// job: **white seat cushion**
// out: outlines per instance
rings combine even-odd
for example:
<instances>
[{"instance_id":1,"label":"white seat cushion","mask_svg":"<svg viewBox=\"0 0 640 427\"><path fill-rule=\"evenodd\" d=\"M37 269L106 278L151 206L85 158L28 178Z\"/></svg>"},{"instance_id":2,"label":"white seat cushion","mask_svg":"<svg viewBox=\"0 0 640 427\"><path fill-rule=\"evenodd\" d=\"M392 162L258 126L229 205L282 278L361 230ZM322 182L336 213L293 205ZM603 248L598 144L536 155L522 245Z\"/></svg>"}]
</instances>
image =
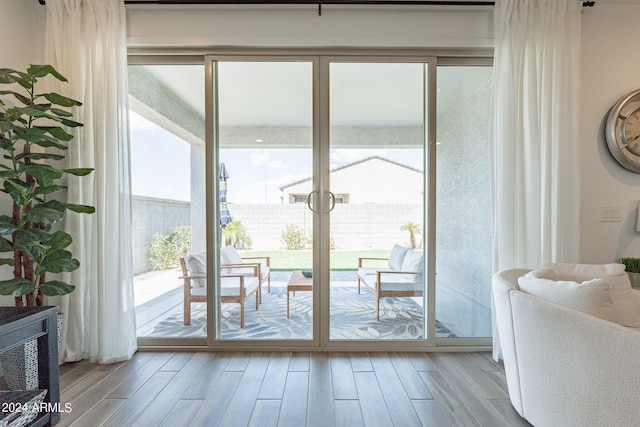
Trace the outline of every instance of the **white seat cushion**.
<instances>
[{"instance_id":1,"label":"white seat cushion","mask_svg":"<svg viewBox=\"0 0 640 427\"><path fill-rule=\"evenodd\" d=\"M240 296L240 277L231 277L221 276L221 296ZM244 286L245 296L250 293L254 291L258 286L259 282L257 277L248 276L244 276Z\"/></svg>"},{"instance_id":2,"label":"white seat cushion","mask_svg":"<svg viewBox=\"0 0 640 427\"><path fill-rule=\"evenodd\" d=\"M232 265L243 264L243 260L240 255L235 248L231 245L227 245L220 249L220 265ZM222 272L230 273L231 269L229 268L224 268Z\"/></svg>"},{"instance_id":3,"label":"white seat cushion","mask_svg":"<svg viewBox=\"0 0 640 427\"><path fill-rule=\"evenodd\" d=\"M416 292L424 290L421 282L414 282L407 279L406 275L398 274L381 274L381 282L380 291L412 291ZM361 277L368 285L374 289L377 289L377 274L366 274Z\"/></svg>"}]
</instances>

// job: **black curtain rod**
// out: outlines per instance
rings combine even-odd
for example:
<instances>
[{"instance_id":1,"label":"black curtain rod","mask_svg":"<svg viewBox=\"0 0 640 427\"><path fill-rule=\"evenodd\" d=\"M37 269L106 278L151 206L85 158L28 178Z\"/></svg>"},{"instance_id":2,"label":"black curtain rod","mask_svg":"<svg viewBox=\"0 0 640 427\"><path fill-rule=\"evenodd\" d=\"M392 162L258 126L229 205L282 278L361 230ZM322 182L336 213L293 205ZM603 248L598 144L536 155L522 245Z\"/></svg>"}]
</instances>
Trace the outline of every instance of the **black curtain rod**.
<instances>
[{"instance_id":1,"label":"black curtain rod","mask_svg":"<svg viewBox=\"0 0 640 427\"><path fill-rule=\"evenodd\" d=\"M273 4L284 5L299 4L318 5L320 8L323 4L330 5L407 5L426 6L431 5L454 6L495 6L495 1L466 1L444 0L400 0L396 1L392 0L327 0L323 1L287 0L228 0L153 0L149 1L141 0L125 0L124 4L201 4L224 5L262 5ZM595 1L583 1L583 7L594 7ZM40 4L44 5L46 0L39 0Z\"/></svg>"}]
</instances>

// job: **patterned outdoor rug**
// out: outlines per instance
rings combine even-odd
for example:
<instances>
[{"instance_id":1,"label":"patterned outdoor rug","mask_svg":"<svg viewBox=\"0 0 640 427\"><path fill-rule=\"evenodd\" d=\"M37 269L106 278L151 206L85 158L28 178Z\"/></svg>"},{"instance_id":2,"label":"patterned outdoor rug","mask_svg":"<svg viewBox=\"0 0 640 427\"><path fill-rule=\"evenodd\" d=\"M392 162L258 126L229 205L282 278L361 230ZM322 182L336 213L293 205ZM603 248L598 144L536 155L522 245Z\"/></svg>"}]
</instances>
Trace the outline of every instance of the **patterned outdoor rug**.
<instances>
[{"instance_id":1,"label":"patterned outdoor rug","mask_svg":"<svg viewBox=\"0 0 640 427\"><path fill-rule=\"evenodd\" d=\"M379 322L375 318L375 297L370 291L363 289L360 295L355 287L340 286L331 288L331 298L330 321L332 339L423 339L423 308L411 298L382 298ZM263 290L263 299L259 309L255 311L255 300L251 299L245 304L245 327L240 329L240 304L222 304L222 339L312 339L312 292L296 292L296 296L290 295L290 317L286 318L286 287L277 287L273 286L270 294ZM149 336L156 337L201 337L206 336L205 304L193 304L191 326L184 326L182 313L177 314L158 324ZM437 337L456 337L453 333L436 321Z\"/></svg>"}]
</instances>

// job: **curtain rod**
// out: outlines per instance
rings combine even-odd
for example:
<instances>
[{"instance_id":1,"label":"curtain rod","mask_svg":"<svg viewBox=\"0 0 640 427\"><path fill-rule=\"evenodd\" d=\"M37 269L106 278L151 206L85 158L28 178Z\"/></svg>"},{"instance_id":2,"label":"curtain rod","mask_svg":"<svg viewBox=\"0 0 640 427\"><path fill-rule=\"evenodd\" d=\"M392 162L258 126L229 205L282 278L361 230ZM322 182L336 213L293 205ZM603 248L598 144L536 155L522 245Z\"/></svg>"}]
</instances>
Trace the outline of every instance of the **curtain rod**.
<instances>
[{"instance_id":1,"label":"curtain rod","mask_svg":"<svg viewBox=\"0 0 640 427\"><path fill-rule=\"evenodd\" d=\"M311 0L307 1L303 0L239 0L234 1L230 0L152 0L148 1L142 0L125 0L124 4L201 4L224 5L258 5L277 4L282 5L301 4L318 5L320 12L322 4L333 5L415 5L419 6L428 5L459 6L495 6L495 1L466 1L444 0L400 0L396 1L392 0L335 0L315 1ZM583 1L583 7L594 7L595 1ZM45 0L38 0L40 4L45 5Z\"/></svg>"}]
</instances>

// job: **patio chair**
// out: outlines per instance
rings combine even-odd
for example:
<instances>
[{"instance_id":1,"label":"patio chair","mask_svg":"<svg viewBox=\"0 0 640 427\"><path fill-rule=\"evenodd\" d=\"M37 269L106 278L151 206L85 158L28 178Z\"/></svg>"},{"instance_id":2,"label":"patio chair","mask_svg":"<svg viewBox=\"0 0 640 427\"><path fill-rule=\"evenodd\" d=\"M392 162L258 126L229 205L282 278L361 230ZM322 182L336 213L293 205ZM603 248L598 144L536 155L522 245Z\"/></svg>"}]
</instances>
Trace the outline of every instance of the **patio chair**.
<instances>
[{"instance_id":1,"label":"patio chair","mask_svg":"<svg viewBox=\"0 0 640 427\"><path fill-rule=\"evenodd\" d=\"M242 257L232 245L228 245L220 248L220 257L221 267L226 274L237 274L254 275L254 267L256 263L259 265L259 270L260 284L262 285L266 279L268 286L268 291L270 294L270 257ZM250 259L252 262L247 263ZM254 260L260 260L259 262Z\"/></svg>"},{"instance_id":2,"label":"patio chair","mask_svg":"<svg viewBox=\"0 0 640 427\"><path fill-rule=\"evenodd\" d=\"M395 244L388 258L378 258L364 257L358 258L358 294L362 283L373 292L376 297L376 320L380 319L380 298L385 297L414 297L423 296L424 292L423 267L423 254L416 250ZM367 267L363 265L365 260L388 260L388 267Z\"/></svg>"},{"instance_id":3,"label":"patio chair","mask_svg":"<svg viewBox=\"0 0 640 427\"><path fill-rule=\"evenodd\" d=\"M240 303L240 328L244 327L244 310L246 300L255 295L257 311L259 307L261 283L260 276L260 264L243 264L243 270L252 269L253 275L247 272L230 274L223 271L221 275L221 289L220 298L222 303ZM180 278L184 280L184 325L191 325L191 303L207 301L206 292L206 265L205 254L203 252L196 254L192 254L180 259L180 263L183 274Z\"/></svg>"}]
</instances>

